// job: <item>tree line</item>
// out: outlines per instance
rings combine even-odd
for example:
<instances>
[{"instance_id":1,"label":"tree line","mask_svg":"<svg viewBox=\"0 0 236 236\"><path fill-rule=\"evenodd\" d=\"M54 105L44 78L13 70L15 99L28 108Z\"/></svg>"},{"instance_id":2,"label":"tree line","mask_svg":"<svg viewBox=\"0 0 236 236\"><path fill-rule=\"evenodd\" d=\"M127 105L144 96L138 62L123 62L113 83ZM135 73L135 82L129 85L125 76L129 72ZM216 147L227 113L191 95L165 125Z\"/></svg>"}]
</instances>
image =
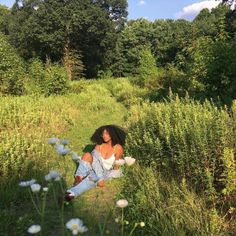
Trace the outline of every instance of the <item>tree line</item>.
<instances>
[{"instance_id":1,"label":"tree line","mask_svg":"<svg viewBox=\"0 0 236 236\"><path fill-rule=\"evenodd\" d=\"M100 78L108 76L120 77L129 76L135 76L139 78L140 84L150 88L152 99L157 99L168 91L170 87L179 94L183 94L187 91L195 97L218 97L225 102L235 98L236 84L235 80L236 72L236 45L235 41L236 29L236 17L235 10L230 9L228 0L211 11L204 8L192 22L183 19L175 20L166 20L158 19L153 22L146 19L127 20L127 0L17 0L11 9L0 5L0 28L1 36L25 63L29 63L37 59L45 66L47 62L58 63L64 67L70 80L76 80L82 78Z\"/></svg>"}]
</instances>

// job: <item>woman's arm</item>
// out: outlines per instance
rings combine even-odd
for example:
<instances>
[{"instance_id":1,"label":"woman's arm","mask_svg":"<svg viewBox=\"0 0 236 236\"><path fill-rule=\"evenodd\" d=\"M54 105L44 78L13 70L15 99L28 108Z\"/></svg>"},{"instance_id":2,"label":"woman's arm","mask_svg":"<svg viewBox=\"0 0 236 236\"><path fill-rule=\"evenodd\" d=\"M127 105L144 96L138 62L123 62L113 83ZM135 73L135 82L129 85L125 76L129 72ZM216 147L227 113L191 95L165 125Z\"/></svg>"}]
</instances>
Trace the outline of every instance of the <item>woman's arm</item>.
<instances>
[{"instance_id":1,"label":"woman's arm","mask_svg":"<svg viewBox=\"0 0 236 236\"><path fill-rule=\"evenodd\" d=\"M122 156L124 151L123 152L123 147L119 144L116 145L115 154L115 160L119 160ZM116 170L120 168L120 166L118 165L114 165L114 169Z\"/></svg>"}]
</instances>

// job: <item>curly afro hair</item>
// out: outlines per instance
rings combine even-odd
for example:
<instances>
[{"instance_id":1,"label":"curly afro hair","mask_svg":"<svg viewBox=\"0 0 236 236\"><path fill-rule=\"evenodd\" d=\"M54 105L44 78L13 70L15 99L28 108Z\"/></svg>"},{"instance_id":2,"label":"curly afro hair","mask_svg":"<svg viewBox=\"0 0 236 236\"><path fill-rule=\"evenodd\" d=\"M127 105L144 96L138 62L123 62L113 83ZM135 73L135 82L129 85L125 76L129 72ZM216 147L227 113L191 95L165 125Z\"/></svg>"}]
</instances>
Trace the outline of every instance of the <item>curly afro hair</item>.
<instances>
[{"instance_id":1,"label":"curly afro hair","mask_svg":"<svg viewBox=\"0 0 236 236\"><path fill-rule=\"evenodd\" d=\"M125 143L126 134L122 127L120 127L116 125L104 125L95 130L94 134L91 137L91 141L95 143L100 145L101 144L104 142L102 136L103 131L106 130L107 130L110 135L112 140L112 144L113 146L117 144L119 144L123 146Z\"/></svg>"}]
</instances>

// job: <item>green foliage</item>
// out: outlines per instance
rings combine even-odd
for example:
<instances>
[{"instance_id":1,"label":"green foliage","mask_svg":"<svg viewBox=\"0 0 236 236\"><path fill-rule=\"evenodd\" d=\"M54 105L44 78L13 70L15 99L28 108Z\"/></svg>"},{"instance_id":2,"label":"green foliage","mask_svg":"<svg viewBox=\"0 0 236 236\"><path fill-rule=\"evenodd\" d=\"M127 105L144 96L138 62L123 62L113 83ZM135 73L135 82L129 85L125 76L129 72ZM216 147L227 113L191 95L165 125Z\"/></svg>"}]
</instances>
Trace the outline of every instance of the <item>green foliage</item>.
<instances>
[{"instance_id":1,"label":"green foliage","mask_svg":"<svg viewBox=\"0 0 236 236\"><path fill-rule=\"evenodd\" d=\"M124 187L121 193L123 198L127 199L129 203L129 207L127 210L126 218L130 221L129 226L141 221L145 222L145 226L142 231L137 228L137 235L163 236L176 235L202 235L200 236L209 235L225 235L224 223L216 209L204 200L188 189L184 179L178 184L174 181L169 181L158 173L157 173L155 169L136 164L137 165L127 171L124 182Z\"/></svg>"},{"instance_id":2,"label":"green foliage","mask_svg":"<svg viewBox=\"0 0 236 236\"><path fill-rule=\"evenodd\" d=\"M99 71L98 72L98 76L97 74L98 79L108 79L112 77L112 72L110 70L106 71L101 70Z\"/></svg>"},{"instance_id":3,"label":"green foliage","mask_svg":"<svg viewBox=\"0 0 236 236\"><path fill-rule=\"evenodd\" d=\"M152 46L154 55L158 66L164 66L168 64L168 63L172 63L176 60L176 56L185 48L190 44L193 39L193 36L191 32L191 23L185 20L176 20L178 21L170 20L156 20L153 24L153 37Z\"/></svg>"},{"instance_id":4,"label":"green foliage","mask_svg":"<svg viewBox=\"0 0 236 236\"><path fill-rule=\"evenodd\" d=\"M151 70L155 63L147 48L150 46L151 39L152 33L152 23L145 19L137 19L139 20L130 21L121 33L119 37L116 45L115 52L114 64L112 67L115 75L122 76L137 75L138 72L137 69L139 66L143 67L146 59L148 59L151 64ZM144 50L145 56L141 54L140 50ZM141 58L144 56L146 58ZM142 61L140 64L140 59Z\"/></svg>"},{"instance_id":5,"label":"green foliage","mask_svg":"<svg viewBox=\"0 0 236 236\"><path fill-rule=\"evenodd\" d=\"M129 130L126 147L129 154L137 158L139 161L147 166L151 165L166 176L172 176L179 180L185 178L188 184L198 192L206 192L206 194L213 194L224 192L224 188L231 189L235 189L232 171L234 172L235 165L232 161L232 154L230 150L235 150L234 143L234 132L232 128L232 121L226 111L217 108L207 101L202 105L187 98L181 100L177 97L170 97L170 101L154 104L145 103L140 106L135 106L130 109L130 115L127 124ZM224 183L232 183L231 188Z\"/></svg>"},{"instance_id":6,"label":"green foliage","mask_svg":"<svg viewBox=\"0 0 236 236\"><path fill-rule=\"evenodd\" d=\"M192 90L199 91L203 91L210 97L216 98L218 95L223 103L230 103L232 99L235 99L236 84L234 79L236 75L236 45L234 42L221 40L214 42L211 38L207 37L203 37L195 41L192 48L189 48L192 60L189 64L189 75L191 80L192 86ZM201 85L193 87L197 84Z\"/></svg>"},{"instance_id":7,"label":"green foliage","mask_svg":"<svg viewBox=\"0 0 236 236\"><path fill-rule=\"evenodd\" d=\"M8 42L5 36L1 33L0 34L0 94L5 94L20 95L24 93L24 75L25 77L24 65L22 59L17 55L16 51Z\"/></svg>"},{"instance_id":8,"label":"green foliage","mask_svg":"<svg viewBox=\"0 0 236 236\"><path fill-rule=\"evenodd\" d=\"M38 59L34 59L29 62L28 67L28 76L26 89L26 93L29 94L43 94L47 96L54 94L63 94L68 91L69 87L69 84L68 75L64 67L61 66L57 64L51 64L51 62L49 62L45 65Z\"/></svg>"},{"instance_id":9,"label":"green foliage","mask_svg":"<svg viewBox=\"0 0 236 236\"><path fill-rule=\"evenodd\" d=\"M147 91L145 88L141 88L137 86L132 84L128 79L117 79L115 80L110 82L108 86L111 91L112 95L116 98L118 102L122 102L126 107L130 107L131 105L141 103L142 101L145 97L147 93Z\"/></svg>"},{"instance_id":10,"label":"green foliage","mask_svg":"<svg viewBox=\"0 0 236 236\"><path fill-rule=\"evenodd\" d=\"M82 78L83 78L84 74L84 68L85 70L83 63L81 59L81 54L75 51L69 51L68 48L64 54L63 63L68 75L69 80L78 80Z\"/></svg>"},{"instance_id":11,"label":"green foliage","mask_svg":"<svg viewBox=\"0 0 236 236\"><path fill-rule=\"evenodd\" d=\"M148 47L147 47L140 50L139 55L139 64L137 69L137 73L139 77L146 78L157 75L157 68L155 59L151 52L151 49Z\"/></svg>"},{"instance_id":12,"label":"green foliage","mask_svg":"<svg viewBox=\"0 0 236 236\"><path fill-rule=\"evenodd\" d=\"M81 52L82 59L76 56L77 63L81 59L86 69L85 72L87 77L96 77L98 70L106 70L111 64L111 59L113 56L113 49L117 40L118 32L122 29L127 17L127 0L96 1L82 0L64 2L60 0L51 0L45 1L30 1L16 2L12 9L12 14L10 28L10 37L11 41L16 47L24 58L29 59L36 56L45 61L48 56L54 62L60 62L64 56L64 49L68 46L72 51Z\"/></svg>"},{"instance_id":13,"label":"green foliage","mask_svg":"<svg viewBox=\"0 0 236 236\"><path fill-rule=\"evenodd\" d=\"M50 66L46 68L44 86L44 92L46 95L57 94L63 94L67 91L69 87L68 82L68 77L66 72L64 68L56 64L52 65L50 65Z\"/></svg>"},{"instance_id":14,"label":"green foliage","mask_svg":"<svg viewBox=\"0 0 236 236\"><path fill-rule=\"evenodd\" d=\"M169 64L165 69L165 71L160 77L160 93L162 97L164 94L165 98L168 94L170 89L175 93L176 93L180 96L185 96L187 91L190 89L191 89L191 84L190 80L184 72L173 65Z\"/></svg>"},{"instance_id":15,"label":"green foliage","mask_svg":"<svg viewBox=\"0 0 236 236\"><path fill-rule=\"evenodd\" d=\"M44 88L45 74L45 70L44 65L40 59L35 58L28 63L28 73L26 87L26 94L43 94Z\"/></svg>"},{"instance_id":16,"label":"green foliage","mask_svg":"<svg viewBox=\"0 0 236 236\"><path fill-rule=\"evenodd\" d=\"M82 94L69 94L62 96L56 96L44 97L40 96L2 97L0 100L0 126L2 129L0 133L0 221L0 231L3 235L10 233L16 235L24 235L30 223L30 218L24 216L26 213L34 214L31 207L27 207L29 200L24 191L18 187L18 183L23 180L28 180L34 178L38 181L43 180L46 173L50 170L58 170L60 173L65 171L61 160L47 143L47 139L53 136L61 138L68 138L71 142L72 149L82 155L84 149L90 142L89 138L98 126L112 123L121 124L126 111L124 107L117 103L115 99L111 97L109 91L102 86L97 86L95 84L87 87ZM75 166L68 155L68 162L69 170L66 177L70 186L73 182L73 174L75 170ZM47 224L51 229L50 233L54 234L55 224L55 210L48 213ZM55 201L51 200L46 204L48 208ZM21 221L19 216L23 216ZM28 219L28 225L25 224Z\"/></svg>"},{"instance_id":17,"label":"green foliage","mask_svg":"<svg viewBox=\"0 0 236 236\"><path fill-rule=\"evenodd\" d=\"M199 38L197 37L207 36L211 37L213 39L219 35L223 31L221 30L225 31L225 25L222 25L222 20L224 21L226 17L227 13L231 12L229 6L223 5L220 4L218 7L212 9L211 12L207 9L203 9L196 17L193 22L193 26L192 24L193 29L194 37Z\"/></svg>"},{"instance_id":18,"label":"green foliage","mask_svg":"<svg viewBox=\"0 0 236 236\"><path fill-rule=\"evenodd\" d=\"M0 4L0 32L1 32L6 35L7 33L8 35L8 26L9 22L7 21L9 21L10 11L8 8Z\"/></svg>"}]
</instances>

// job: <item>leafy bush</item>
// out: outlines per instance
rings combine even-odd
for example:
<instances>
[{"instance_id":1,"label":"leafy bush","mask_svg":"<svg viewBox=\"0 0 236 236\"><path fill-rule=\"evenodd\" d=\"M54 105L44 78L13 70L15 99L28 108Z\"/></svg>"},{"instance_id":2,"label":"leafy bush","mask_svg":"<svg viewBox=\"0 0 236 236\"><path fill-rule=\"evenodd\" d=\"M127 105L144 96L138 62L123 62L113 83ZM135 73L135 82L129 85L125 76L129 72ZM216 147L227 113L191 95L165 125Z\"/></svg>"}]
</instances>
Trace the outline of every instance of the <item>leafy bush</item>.
<instances>
[{"instance_id":1,"label":"leafy bush","mask_svg":"<svg viewBox=\"0 0 236 236\"><path fill-rule=\"evenodd\" d=\"M28 76L26 86L26 94L43 94L44 89L45 75L45 70L44 65L41 60L40 60L36 58L32 60L31 60L28 65Z\"/></svg>"},{"instance_id":2,"label":"leafy bush","mask_svg":"<svg viewBox=\"0 0 236 236\"><path fill-rule=\"evenodd\" d=\"M154 104L145 103L141 105L133 106L130 110L130 116L127 121L128 131L129 129L126 147L129 154L134 156L147 166L151 165L156 167L162 173L167 177L171 175L180 181L184 179L196 190L201 192L205 190L207 194L214 194L218 192L228 193L235 189L235 164L233 156L235 152L234 142L235 132L233 128L235 124L225 110L216 107L207 101L203 104L191 100L187 97L181 100L177 97L171 96L170 101Z\"/></svg>"},{"instance_id":3,"label":"leafy bush","mask_svg":"<svg viewBox=\"0 0 236 236\"><path fill-rule=\"evenodd\" d=\"M144 79L150 76L154 76L157 75L158 70L157 69L155 58L152 54L151 49L148 47L144 47L139 53L139 64L137 70L137 72L138 76L144 78Z\"/></svg>"},{"instance_id":4,"label":"leafy bush","mask_svg":"<svg viewBox=\"0 0 236 236\"><path fill-rule=\"evenodd\" d=\"M64 68L56 64L52 65L50 65L47 69L46 67L45 78L44 87L44 91L46 95L57 94L63 94L67 91L68 91L69 86L68 81L68 77L66 72Z\"/></svg>"},{"instance_id":5,"label":"leafy bush","mask_svg":"<svg viewBox=\"0 0 236 236\"><path fill-rule=\"evenodd\" d=\"M69 82L68 78L67 73L64 67L63 67L58 64L51 64L50 62L45 65L40 60L36 58L29 62L28 67L28 78L26 87L27 93L28 94L43 94L47 96L54 94L63 94L69 90Z\"/></svg>"},{"instance_id":6,"label":"leafy bush","mask_svg":"<svg viewBox=\"0 0 236 236\"><path fill-rule=\"evenodd\" d=\"M24 93L24 78L25 74L23 60L17 55L16 51L7 41L6 37L1 32L0 35L0 94L5 94L20 95Z\"/></svg>"}]
</instances>

